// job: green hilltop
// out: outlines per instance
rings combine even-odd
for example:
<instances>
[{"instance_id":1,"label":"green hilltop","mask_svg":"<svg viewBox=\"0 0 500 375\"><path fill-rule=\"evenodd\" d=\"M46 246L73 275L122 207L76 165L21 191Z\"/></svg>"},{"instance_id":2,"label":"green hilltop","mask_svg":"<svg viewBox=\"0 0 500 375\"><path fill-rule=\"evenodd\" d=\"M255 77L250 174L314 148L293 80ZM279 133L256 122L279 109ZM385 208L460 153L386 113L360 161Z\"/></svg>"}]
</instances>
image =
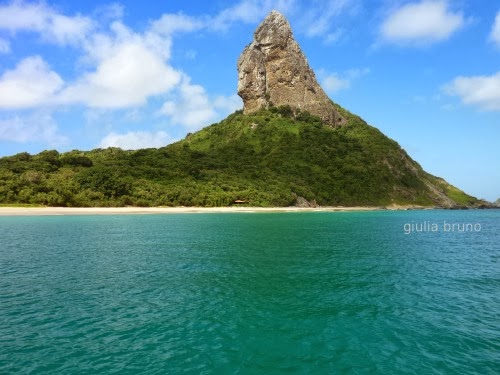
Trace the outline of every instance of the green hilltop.
<instances>
[{"instance_id":1,"label":"green hilltop","mask_svg":"<svg viewBox=\"0 0 500 375\"><path fill-rule=\"evenodd\" d=\"M318 117L286 106L263 109L248 115L239 110L220 122L207 127L175 143L162 148L127 151L115 148L59 153L53 150L33 155L26 153L0 158L0 204L20 204L81 207L100 206L227 206L239 200L250 206L282 206L305 205L336 206L371 206L410 205L448 207L477 206L483 203L438 178L427 173L395 142L361 119L332 103L347 121L345 125L334 127L325 126Z\"/></svg>"}]
</instances>

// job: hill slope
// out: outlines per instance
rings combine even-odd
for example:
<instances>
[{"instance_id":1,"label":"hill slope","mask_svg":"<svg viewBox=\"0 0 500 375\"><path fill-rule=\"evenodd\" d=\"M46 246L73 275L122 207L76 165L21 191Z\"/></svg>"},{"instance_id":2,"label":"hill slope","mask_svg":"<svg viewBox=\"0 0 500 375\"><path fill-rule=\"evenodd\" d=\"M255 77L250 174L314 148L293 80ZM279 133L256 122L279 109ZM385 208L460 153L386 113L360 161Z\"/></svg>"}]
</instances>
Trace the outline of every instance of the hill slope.
<instances>
[{"instance_id":1,"label":"hill slope","mask_svg":"<svg viewBox=\"0 0 500 375\"><path fill-rule=\"evenodd\" d=\"M219 123L207 127L174 144L162 148L125 151L115 148L99 149L88 152L74 151L60 154L56 151L46 151L34 156L25 153L0 159L0 203L37 204L55 206L121 206L125 205L146 206L227 206L240 199L253 206L288 206L307 201L323 205L377 205L405 204L446 207L479 205L481 202L440 179L427 173L396 143L358 117L336 106L348 123L336 128L324 126L319 118L304 112L295 112L289 107L264 109L248 115L238 111Z\"/></svg>"}]
</instances>

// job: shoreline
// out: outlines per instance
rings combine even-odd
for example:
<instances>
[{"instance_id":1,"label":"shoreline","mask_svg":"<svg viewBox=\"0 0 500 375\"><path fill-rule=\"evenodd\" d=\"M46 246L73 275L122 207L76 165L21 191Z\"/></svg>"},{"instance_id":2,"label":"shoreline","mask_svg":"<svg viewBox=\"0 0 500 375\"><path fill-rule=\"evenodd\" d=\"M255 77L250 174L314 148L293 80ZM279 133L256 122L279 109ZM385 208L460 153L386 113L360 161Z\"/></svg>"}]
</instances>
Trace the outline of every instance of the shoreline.
<instances>
[{"instance_id":1,"label":"shoreline","mask_svg":"<svg viewBox=\"0 0 500 375\"><path fill-rule=\"evenodd\" d=\"M335 206L310 208L298 207L250 207L235 206L231 207L0 207L0 216L47 216L92 215L116 215L145 214L169 214L192 213L246 213L269 212L354 212L371 211L394 210L423 209L433 209L426 207L403 206L375 207L369 207L359 206L353 207Z\"/></svg>"}]
</instances>

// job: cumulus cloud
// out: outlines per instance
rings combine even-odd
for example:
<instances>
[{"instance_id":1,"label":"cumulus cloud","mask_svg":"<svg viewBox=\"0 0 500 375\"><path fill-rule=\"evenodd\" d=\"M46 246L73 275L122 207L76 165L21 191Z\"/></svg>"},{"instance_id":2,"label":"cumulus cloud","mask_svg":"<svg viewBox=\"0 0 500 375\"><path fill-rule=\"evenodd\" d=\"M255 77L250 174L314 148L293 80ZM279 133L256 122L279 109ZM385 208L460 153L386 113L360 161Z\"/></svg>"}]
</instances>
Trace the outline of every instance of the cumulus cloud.
<instances>
[{"instance_id":1,"label":"cumulus cloud","mask_svg":"<svg viewBox=\"0 0 500 375\"><path fill-rule=\"evenodd\" d=\"M99 147L103 148L114 147L119 147L123 149L130 150L145 148L155 148L162 147L174 141L166 132L162 131L153 132L139 131L132 131L124 134L120 134L113 132L109 134L101 140Z\"/></svg>"},{"instance_id":2,"label":"cumulus cloud","mask_svg":"<svg viewBox=\"0 0 500 375\"><path fill-rule=\"evenodd\" d=\"M92 22L87 18L78 16L74 17L69 17L57 14L52 16L51 20L47 28L45 37L49 39L49 41L54 41L59 44L75 44L80 42L91 28Z\"/></svg>"},{"instance_id":3,"label":"cumulus cloud","mask_svg":"<svg viewBox=\"0 0 500 375\"><path fill-rule=\"evenodd\" d=\"M464 104L478 106L480 109L488 111L500 111L500 71L495 74L490 76L479 76L465 77L461 76L456 78L450 83L443 88L446 93L450 95L458 96Z\"/></svg>"},{"instance_id":4,"label":"cumulus cloud","mask_svg":"<svg viewBox=\"0 0 500 375\"><path fill-rule=\"evenodd\" d=\"M391 13L385 20L381 26L380 31L382 40L386 42L400 44L410 44L423 45L430 44L444 40L448 38L463 26L465 22L463 14L459 12L454 12L449 9L447 0L425 0L415 3L410 3L402 6Z\"/></svg>"},{"instance_id":5,"label":"cumulus cloud","mask_svg":"<svg viewBox=\"0 0 500 375\"><path fill-rule=\"evenodd\" d=\"M208 124L215 118L217 114L203 86L191 84L189 77L184 76L183 81L176 93L176 97L164 103L160 111L160 113L169 117L174 124L182 125L191 130L197 130L201 127Z\"/></svg>"},{"instance_id":6,"label":"cumulus cloud","mask_svg":"<svg viewBox=\"0 0 500 375\"><path fill-rule=\"evenodd\" d=\"M193 84L188 76L184 76L181 84L176 91L174 98L165 102L159 112L162 115L168 116L173 124L181 125L192 131L198 130L203 127L234 111L243 107L243 103L238 95L224 96L220 95L213 98L210 97L202 86Z\"/></svg>"},{"instance_id":7,"label":"cumulus cloud","mask_svg":"<svg viewBox=\"0 0 500 375\"><path fill-rule=\"evenodd\" d=\"M0 108L8 109L17 108L33 107L47 104L52 96L63 86L64 82L58 74L51 70L48 64L39 56L32 56L23 60L12 70L6 71L0 78Z\"/></svg>"},{"instance_id":8,"label":"cumulus cloud","mask_svg":"<svg viewBox=\"0 0 500 375\"><path fill-rule=\"evenodd\" d=\"M490 36L490 40L496 44L500 47L500 11L498 11L495 18L494 24L491 31Z\"/></svg>"},{"instance_id":9,"label":"cumulus cloud","mask_svg":"<svg viewBox=\"0 0 500 375\"><path fill-rule=\"evenodd\" d=\"M168 62L171 48L171 39L148 30L142 34L134 33L120 22L116 21L111 24L109 32L91 33L80 43L84 53L80 59L89 68L73 81L64 83L60 76L49 68L48 64L40 57L32 57L21 61L14 70L5 72L0 80L0 108L31 108L49 103L68 105L81 104L88 107L113 109L144 105L150 97L167 94L180 83L181 73L170 66ZM3 7L0 11L0 27L9 28L13 30L29 30L43 32L46 28L46 18L50 16L52 33L62 42L78 30L74 23L68 22L69 18L55 13L43 4L12 3L9 8ZM7 15L21 15L24 19L8 23Z\"/></svg>"},{"instance_id":10,"label":"cumulus cloud","mask_svg":"<svg viewBox=\"0 0 500 375\"><path fill-rule=\"evenodd\" d=\"M90 18L78 15L74 16L68 16L61 14L42 2L36 3L20 1L14 1L8 4L0 6L0 28L12 32L27 31L40 33L43 39L61 45L78 43L93 27L93 23Z\"/></svg>"},{"instance_id":11,"label":"cumulus cloud","mask_svg":"<svg viewBox=\"0 0 500 375\"><path fill-rule=\"evenodd\" d=\"M192 131L196 131L223 116L242 108L242 101L236 94L228 97L222 96L218 96L212 99L208 95L203 87L195 84L191 84L189 77L184 76L183 81L175 94L174 98L165 102L162 107L159 113L168 116L173 124L181 125Z\"/></svg>"},{"instance_id":12,"label":"cumulus cloud","mask_svg":"<svg viewBox=\"0 0 500 375\"><path fill-rule=\"evenodd\" d=\"M108 41L102 43L107 46L108 53L97 57L99 61L95 70L84 75L76 82L69 85L60 95L61 102L68 103L81 103L90 107L103 108L119 108L142 105L146 102L149 97L166 93L176 86L180 81L181 75L164 61L154 50L150 48L144 39L137 37L118 41Z\"/></svg>"},{"instance_id":13,"label":"cumulus cloud","mask_svg":"<svg viewBox=\"0 0 500 375\"><path fill-rule=\"evenodd\" d=\"M64 136L58 133L58 128L56 123L50 114L40 113L35 113L25 116L16 116L4 118L0 118L0 140L19 143L38 142L42 142L47 143L52 146L60 146L68 143L68 139Z\"/></svg>"},{"instance_id":14,"label":"cumulus cloud","mask_svg":"<svg viewBox=\"0 0 500 375\"><path fill-rule=\"evenodd\" d=\"M157 33L169 36L177 32L190 32L198 30L206 26L207 23L205 18L202 19L186 15L182 13L175 14L164 14L157 20L152 23L152 30Z\"/></svg>"}]
</instances>

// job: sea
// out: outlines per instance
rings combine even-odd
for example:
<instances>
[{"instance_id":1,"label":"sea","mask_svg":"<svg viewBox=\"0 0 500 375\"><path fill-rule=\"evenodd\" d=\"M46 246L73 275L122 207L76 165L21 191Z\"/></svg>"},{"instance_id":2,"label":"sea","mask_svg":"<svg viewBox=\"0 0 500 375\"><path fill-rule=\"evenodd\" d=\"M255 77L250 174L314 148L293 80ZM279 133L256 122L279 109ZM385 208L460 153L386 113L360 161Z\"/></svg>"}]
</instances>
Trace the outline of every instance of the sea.
<instances>
[{"instance_id":1,"label":"sea","mask_svg":"<svg viewBox=\"0 0 500 375\"><path fill-rule=\"evenodd\" d=\"M500 374L500 210L419 210L415 211L215 213L0 217L0 374L482 374Z\"/></svg>"}]
</instances>

